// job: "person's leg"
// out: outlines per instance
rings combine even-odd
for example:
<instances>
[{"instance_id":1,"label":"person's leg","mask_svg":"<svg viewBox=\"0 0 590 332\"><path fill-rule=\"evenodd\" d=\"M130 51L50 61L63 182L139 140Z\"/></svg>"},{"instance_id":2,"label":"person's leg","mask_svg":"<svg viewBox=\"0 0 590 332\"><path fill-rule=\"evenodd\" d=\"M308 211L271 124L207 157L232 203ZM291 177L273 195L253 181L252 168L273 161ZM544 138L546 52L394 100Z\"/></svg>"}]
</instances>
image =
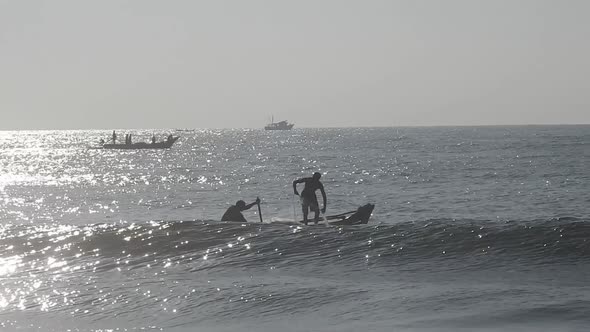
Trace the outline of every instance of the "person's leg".
<instances>
[{"instance_id":1,"label":"person's leg","mask_svg":"<svg viewBox=\"0 0 590 332\"><path fill-rule=\"evenodd\" d=\"M319 210L317 207L314 212L315 214L314 218L314 222L316 225L319 221Z\"/></svg>"},{"instance_id":2,"label":"person's leg","mask_svg":"<svg viewBox=\"0 0 590 332\"><path fill-rule=\"evenodd\" d=\"M308 215L309 207L308 200L304 197L302 197L302 206L303 220L305 225L307 225L308 221Z\"/></svg>"},{"instance_id":3,"label":"person's leg","mask_svg":"<svg viewBox=\"0 0 590 332\"><path fill-rule=\"evenodd\" d=\"M317 198L314 194L314 198L313 196L312 201L310 204L310 208L315 214L314 218L314 222L316 225L319 221L319 212L320 214L319 204L317 200Z\"/></svg>"}]
</instances>

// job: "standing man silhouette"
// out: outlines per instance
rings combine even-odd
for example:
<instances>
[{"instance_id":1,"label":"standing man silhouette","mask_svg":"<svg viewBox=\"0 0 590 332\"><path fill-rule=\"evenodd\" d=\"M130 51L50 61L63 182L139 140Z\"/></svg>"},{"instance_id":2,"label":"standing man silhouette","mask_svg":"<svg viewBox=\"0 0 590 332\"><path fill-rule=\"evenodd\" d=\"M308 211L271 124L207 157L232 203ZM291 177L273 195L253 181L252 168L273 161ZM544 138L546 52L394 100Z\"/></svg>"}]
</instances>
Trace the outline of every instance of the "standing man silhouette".
<instances>
[{"instance_id":1,"label":"standing man silhouette","mask_svg":"<svg viewBox=\"0 0 590 332\"><path fill-rule=\"evenodd\" d=\"M301 200L303 216L303 221L307 226L308 220L308 215L309 209L315 213L314 219L314 223L317 224L319 220L319 214L320 212L318 200L315 192L319 189L321 192L323 200L323 204L322 213L325 213L327 204L327 199L323 184L320 181L321 175L319 172L315 172L312 177L302 178L293 181L293 189L295 195L299 195L297 188L297 184L304 183L304 188L301 194Z\"/></svg>"}]
</instances>

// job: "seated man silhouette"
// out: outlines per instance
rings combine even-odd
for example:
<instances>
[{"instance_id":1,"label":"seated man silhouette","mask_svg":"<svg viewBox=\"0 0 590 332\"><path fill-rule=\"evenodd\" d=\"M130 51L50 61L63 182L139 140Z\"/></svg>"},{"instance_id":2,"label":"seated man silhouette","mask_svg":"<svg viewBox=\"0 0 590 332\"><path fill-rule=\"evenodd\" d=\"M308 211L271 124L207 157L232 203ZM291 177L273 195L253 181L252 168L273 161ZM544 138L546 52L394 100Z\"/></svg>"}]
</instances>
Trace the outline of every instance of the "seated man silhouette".
<instances>
[{"instance_id":1,"label":"seated man silhouette","mask_svg":"<svg viewBox=\"0 0 590 332\"><path fill-rule=\"evenodd\" d=\"M247 222L247 221L241 212L249 209L253 206L260 203L260 199L258 198L252 203L246 205L244 201L242 200L237 201L235 205L230 206L224 214L221 219L221 221Z\"/></svg>"}]
</instances>

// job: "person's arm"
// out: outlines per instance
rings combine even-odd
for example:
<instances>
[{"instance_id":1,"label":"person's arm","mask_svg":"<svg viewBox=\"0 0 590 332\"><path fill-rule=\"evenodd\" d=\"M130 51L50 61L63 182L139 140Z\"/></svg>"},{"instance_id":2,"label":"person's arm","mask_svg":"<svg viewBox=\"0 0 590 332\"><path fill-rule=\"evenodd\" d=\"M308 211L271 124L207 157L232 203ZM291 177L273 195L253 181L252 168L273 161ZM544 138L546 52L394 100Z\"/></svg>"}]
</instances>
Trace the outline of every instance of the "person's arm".
<instances>
[{"instance_id":1,"label":"person's arm","mask_svg":"<svg viewBox=\"0 0 590 332\"><path fill-rule=\"evenodd\" d=\"M321 192L323 200L323 206L322 213L325 213L327 205L327 199L323 184L320 183L320 187L319 188Z\"/></svg>"},{"instance_id":2,"label":"person's arm","mask_svg":"<svg viewBox=\"0 0 590 332\"><path fill-rule=\"evenodd\" d=\"M298 191L297 190L296 186L298 183L302 183L305 182L305 179L303 178L299 179L298 179L294 181L293 182L293 187L294 193L295 195L299 195Z\"/></svg>"},{"instance_id":3,"label":"person's arm","mask_svg":"<svg viewBox=\"0 0 590 332\"><path fill-rule=\"evenodd\" d=\"M260 202L260 200L258 199L252 203L249 204L245 206L244 210L248 210L249 209L253 206Z\"/></svg>"}]
</instances>

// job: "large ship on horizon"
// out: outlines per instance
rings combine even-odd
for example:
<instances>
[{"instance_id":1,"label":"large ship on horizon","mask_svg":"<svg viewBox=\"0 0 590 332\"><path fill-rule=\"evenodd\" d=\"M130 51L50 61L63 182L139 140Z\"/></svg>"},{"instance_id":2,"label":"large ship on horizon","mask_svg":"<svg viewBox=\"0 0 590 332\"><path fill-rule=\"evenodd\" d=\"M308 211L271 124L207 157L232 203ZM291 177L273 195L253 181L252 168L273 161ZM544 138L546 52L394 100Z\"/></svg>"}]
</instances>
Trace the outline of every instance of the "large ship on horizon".
<instances>
[{"instance_id":1,"label":"large ship on horizon","mask_svg":"<svg viewBox=\"0 0 590 332\"><path fill-rule=\"evenodd\" d=\"M290 123L287 121L274 122L274 118L275 117L271 118L271 123L267 124L264 128L266 129L264 130L290 130L293 128L294 124Z\"/></svg>"}]
</instances>

